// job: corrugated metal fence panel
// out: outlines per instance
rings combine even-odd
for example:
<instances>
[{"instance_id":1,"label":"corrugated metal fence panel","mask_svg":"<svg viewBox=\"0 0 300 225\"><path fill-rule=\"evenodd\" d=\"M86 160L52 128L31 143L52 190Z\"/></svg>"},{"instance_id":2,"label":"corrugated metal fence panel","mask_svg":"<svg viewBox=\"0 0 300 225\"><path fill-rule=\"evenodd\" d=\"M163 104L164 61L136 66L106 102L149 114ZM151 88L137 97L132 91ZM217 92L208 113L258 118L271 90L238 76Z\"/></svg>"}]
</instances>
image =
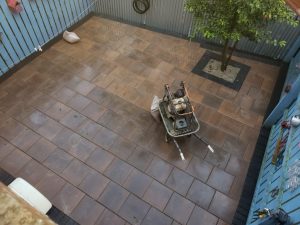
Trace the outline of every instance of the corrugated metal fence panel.
<instances>
[{"instance_id":1,"label":"corrugated metal fence panel","mask_svg":"<svg viewBox=\"0 0 300 225\"><path fill-rule=\"evenodd\" d=\"M130 23L137 24L142 24L142 23L144 16L139 14L135 13L132 7L132 0L122 0L118 1L114 0L97 0L95 6L95 12L100 14L104 16L111 17L119 20L123 20Z\"/></svg>"},{"instance_id":2,"label":"corrugated metal fence panel","mask_svg":"<svg viewBox=\"0 0 300 225\"><path fill-rule=\"evenodd\" d=\"M2 43L0 43L0 76L14 66L31 54L35 53L35 47L42 46L61 33L69 27L80 20L90 12L93 11L94 4L94 0L47 0L39 1L23 0L22 3L23 11L18 14L10 12L5 0L0 1L0 31L2 34Z\"/></svg>"},{"instance_id":3,"label":"corrugated metal fence panel","mask_svg":"<svg viewBox=\"0 0 300 225\"><path fill-rule=\"evenodd\" d=\"M266 56L277 59L283 59L285 55L290 48L294 41L299 37L300 31L300 27L295 28L291 26L285 24L281 24L277 23L279 24L274 24L270 25L270 30L272 30L272 37L278 40L286 40L287 43L285 47L282 48L278 46L268 45L264 43L255 43L245 39L241 40L239 44L238 45L238 49L256 54Z\"/></svg>"},{"instance_id":4,"label":"corrugated metal fence panel","mask_svg":"<svg viewBox=\"0 0 300 225\"><path fill-rule=\"evenodd\" d=\"M192 21L192 16L184 11L184 2L181 0L154 0L150 1L151 6L149 10L146 14L146 25L150 27L158 29L168 33L172 33L181 36L187 36L189 32L190 25Z\"/></svg>"},{"instance_id":5,"label":"corrugated metal fence panel","mask_svg":"<svg viewBox=\"0 0 300 225\"><path fill-rule=\"evenodd\" d=\"M132 8L132 0L98 0L95 8L95 12L101 15L125 21L133 24L144 25L167 33L171 33L179 36L188 37L188 36L192 21L192 16L184 11L184 0L149 0L151 5L149 10L143 15L138 15ZM287 41L287 45L283 48L277 46L267 45L264 43L255 43L245 39L241 40L236 48L246 52L269 57L276 59L283 59L285 55L293 43L298 37L300 34L300 27L295 28L282 24L274 24L270 26L273 32L273 36L279 40L283 39ZM205 40L200 37L199 40ZM213 42L219 43L219 41L215 41Z\"/></svg>"}]
</instances>

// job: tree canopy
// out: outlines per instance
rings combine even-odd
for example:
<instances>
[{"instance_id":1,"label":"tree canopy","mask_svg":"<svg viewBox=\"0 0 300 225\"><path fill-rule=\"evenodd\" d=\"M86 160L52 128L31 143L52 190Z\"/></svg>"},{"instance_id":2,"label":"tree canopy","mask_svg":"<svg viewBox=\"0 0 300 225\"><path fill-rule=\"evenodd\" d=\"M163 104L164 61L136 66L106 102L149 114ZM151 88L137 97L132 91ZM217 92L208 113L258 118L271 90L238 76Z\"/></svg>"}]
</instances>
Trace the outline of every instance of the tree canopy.
<instances>
[{"instance_id":1,"label":"tree canopy","mask_svg":"<svg viewBox=\"0 0 300 225\"><path fill-rule=\"evenodd\" d=\"M270 29L268 31L268 25L273 22L286 23L295 26L299 23L295 19L295 14L286 5L285 0L186 0L185 6L186 11L193 13L194 19L193 36L200 32L206 39L218 38L225 44L231 41L236 44L243 36L250 40L258 42L263 41L276 45L285 46L285 40L278 40L272 38Z\"/></svg>"}]
</instances>

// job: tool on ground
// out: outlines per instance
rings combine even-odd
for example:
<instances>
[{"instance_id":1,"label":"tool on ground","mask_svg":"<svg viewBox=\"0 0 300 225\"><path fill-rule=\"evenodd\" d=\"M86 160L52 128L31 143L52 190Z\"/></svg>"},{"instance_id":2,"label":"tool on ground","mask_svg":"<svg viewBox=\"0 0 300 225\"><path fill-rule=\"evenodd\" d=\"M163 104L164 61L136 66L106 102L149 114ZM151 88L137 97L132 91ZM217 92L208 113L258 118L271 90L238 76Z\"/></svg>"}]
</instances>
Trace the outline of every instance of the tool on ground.
<instances>
[{"instance_id":1,"label":"tool on ground","mask_svg":"<svg viewBox=\"0 0 300 225\"><path fill-rule=\"evenodd\" d=\"M164 96L159 102L159 111L164 125L166 130L165 141L168 142L172 140L179 152L182 160L186 160L180 147L175 138L194 135L194 136L207 145L208 149L212 152L215 150L209 145L207 141L195 134L199 131L200 127L199 123L194 113L194 108L190 101L189 97L188 92L183 81L180 84L180 88L176 92L172 93L168 84L164 85L165 91Z\"/></svg>"},{"instance_id":2,"label":"tool on ground","mask_svg":"<svg viewBox=\"0 0 300 225\"><path fill-rule=\"evenodd\" d=\"M283 154L285 150L286 145L289 133L290 126L290 122L288 121L283 121L281 124L281 126L279 138L277 141L277 142L272 158L272 164L275 165L280 165L282 162L283 158Z\"/></svg>"},{"instance_id":3,"label":"tool on ground","mask_svg":"<svg viewBox=\"0 0 300 225\"><path fill-rule=\"evenodd\" d=\"M292 225L293 223L290 218L290 217L284 210L280 208L275 210L272 210L265 208L262 210L258 210L256 216L256 218L253 218L252 222L257 221L255 220L260 219L263 221L258 225Z\"/></svg>"}]
</instances>

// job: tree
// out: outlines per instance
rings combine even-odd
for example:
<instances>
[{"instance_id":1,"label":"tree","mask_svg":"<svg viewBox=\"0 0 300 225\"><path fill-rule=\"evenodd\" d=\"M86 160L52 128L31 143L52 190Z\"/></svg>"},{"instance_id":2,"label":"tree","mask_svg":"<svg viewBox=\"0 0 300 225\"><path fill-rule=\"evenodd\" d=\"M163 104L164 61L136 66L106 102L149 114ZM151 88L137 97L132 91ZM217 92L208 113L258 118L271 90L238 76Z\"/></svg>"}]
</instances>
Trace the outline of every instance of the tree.
<instances>
[{"instance_id":1,"label":"tree","mask_svg":"<svg viewBox=\"0 0 300 225\"><path fill-rule=\"evenodd\" d=\"M272 39L271 30L268 30L268 25L275 22L286 23L297 27L298 22L295 18L295 14L287 7L284 0L186 0L185 5L185 10L191 13L194 17L194 23L192 37L201 32L204 38L211 39L218 38L223 45L222 56L222 63L221 70L225 71L238 42L243 37L245 37L252 41L259 42L263 41L267 43L283 47L287 43L283 40Z\"/></svg>"}]
</instances>

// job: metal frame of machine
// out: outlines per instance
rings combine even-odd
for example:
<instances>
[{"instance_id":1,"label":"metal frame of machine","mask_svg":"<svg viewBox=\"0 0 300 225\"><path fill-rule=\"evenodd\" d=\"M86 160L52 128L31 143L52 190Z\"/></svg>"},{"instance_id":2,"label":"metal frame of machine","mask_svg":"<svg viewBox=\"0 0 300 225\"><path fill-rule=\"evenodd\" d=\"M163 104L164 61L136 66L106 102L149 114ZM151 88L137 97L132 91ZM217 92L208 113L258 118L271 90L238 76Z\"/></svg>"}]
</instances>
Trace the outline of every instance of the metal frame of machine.
<instances>
[{"instance_id":1,"label":"metal frame of machine","mask_svg":"<svg viewBox=\"0 0 300 225\"><path fill-rule=\"evenodd\" d=\"M166 142L173 141L179 152L182 160L185 159L181 149L177 142L175 138L194 135L197 138L206 144L210 151L214 152L213 148L204 140L196 134L199 130L200 126L194 112L194 108L190 101L189 97L188 92L183 81L181 81L179 89L176 92L172 93L168 84L164 86L165 90L164 97L159 102L159 110L164 126L166 130L165 139Z\"/></svg>"}]
</instances>

